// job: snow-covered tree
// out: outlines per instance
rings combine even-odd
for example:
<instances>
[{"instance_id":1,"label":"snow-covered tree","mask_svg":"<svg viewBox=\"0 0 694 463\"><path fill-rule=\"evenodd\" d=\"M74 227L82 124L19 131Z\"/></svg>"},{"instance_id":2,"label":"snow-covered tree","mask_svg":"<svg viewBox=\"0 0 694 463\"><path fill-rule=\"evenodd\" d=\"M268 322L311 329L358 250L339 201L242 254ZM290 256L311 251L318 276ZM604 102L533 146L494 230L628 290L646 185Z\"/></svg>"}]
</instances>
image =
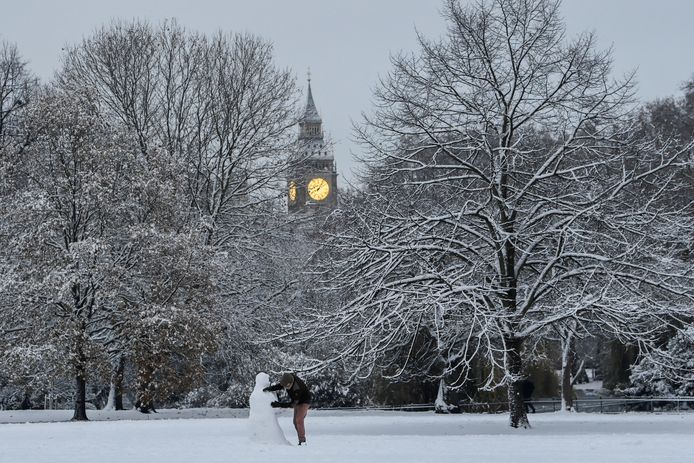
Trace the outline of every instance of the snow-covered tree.
<instances>
[{"instance_id":1,"label":"snow-covered tree","mask_svg":"<svg viewBox=\"0 0 694 463\"><path fill-rule=\"evenodd\" d=\"M109 316L112 332L105 327L99 335L109 347L115 382L122 377L125 358L135 361L143 355L132 353L131 331L144 307L161 300L151 286L160 278L179 284L166 273L177 269L151 265L149 274L140 268L144 258L166 260L165 243L174 240L173 250L186 241L188 248L180 251L197 259L189 263L212 288L197 301L205 310L204 319L223 325L214 358L206 360L209 369L252 377L254 367L244 368L249 358L257 356L256 335L243 327L260 326L255 322L286 287L286 276L274 272L280 251L273 240L286 216L277 210L284 170L288 167L297 88L289 71L278 69L272 60L272 45L249 34L216 34L210 37L188 31L171 20L156 27L147 23L114 21L73 47L68 47L58 82L65 88L87 85L94 91L105 121L120 128L137 146L137 152L123 177L130 182L128 200L134 215L129 222L133 238L121 245L128 259L118 277L125 282L111 294Z\"/></svg>"},{"instance_id":2,"label":"snow-covered tree","mask_svg":"<svg viewBox=\"0 0 694 463\"><path fill-rule=\"evenodd\" d=\"M339 250L341 291L355 295L336 310L316 317L316 330L304 338L340 338L345 342L332 359L353 358L355 367L365 372L379 364L390 364L396 375L409 362L440 358L440 377L455 372L464 380L476 360L483 358L488 374L482 387L507 386L511 427L529 426L520 389L531 340L562 322L593 323L646 345L654 340L648 322L655 319L664 325L687 309L683 304L664 305L662 301L691 299L691 274L679 257L681 237L692 232L680 219L690 204L667 207L653 203L671 193L674 167L683 162L693 145L663 143L635 136L631 80L617 81L610 77L610 53L597 50L592 33L568 40L557 2L545 0L494 0L463 6L456 0L448 0L443 8L449 31L440 42L420 38L420 54L393 57L393 69L375 91L375 109L357 130L366 150L366 189L350 212L354 227L337 235L333 244ZM422 336L432 340L430 349L422 349Z\"/></svg>"},{"instance_id":3,"label":"snow-covered tree","mask_svg":"<svg viewBox=\"0 0 694 463\"><path fill-rule=\"evenodd\" d=\"M104 276L103 269L111 265L110 238L119 220L111 215L116 210L114 193L119 159L113 135L102 121L88 91L66 92L51 88L31 108L29 125L36 139L26 150L19 168L26 179L26 186L14 194L10 211L6 217L11 238L9 244L14 263L11 295L17 307L14 323L26 325L24 341L31 345L54 346L63 356L76 383L74 420L86 419L85 406L86 382L95 358L101 355L100 346L92 341L92 334L101 316L99 294Z\"/></svg>"},{"instance_id":4,"label":"snow-covered tree","mask_svg":"<svg viewBox=\"0 0 694 463\"><path fill-rule=\"evenodd\" d=\"M561 409L567 411L573 410L573 387L582 370L582 365L575 365L576 357L576 345L579 334L577 321L570 319L563 323L557 324L557 328L561 342L561 405Z\"/></svg>"},{"instance_id":5,"label":"snow-covered tree","mask_svg":"<svg viewBox=\"0 0 694 463\"><path fill-rule=\"evenodd\" d=\"M688 328L678 331L662 349L653 350L642 357L637 364L632 367L630 378L632 385L628 392L638 395L667 396L686 396L690 397L694 395L694 327L690 326Z\"/></svg>"}]
</instances>

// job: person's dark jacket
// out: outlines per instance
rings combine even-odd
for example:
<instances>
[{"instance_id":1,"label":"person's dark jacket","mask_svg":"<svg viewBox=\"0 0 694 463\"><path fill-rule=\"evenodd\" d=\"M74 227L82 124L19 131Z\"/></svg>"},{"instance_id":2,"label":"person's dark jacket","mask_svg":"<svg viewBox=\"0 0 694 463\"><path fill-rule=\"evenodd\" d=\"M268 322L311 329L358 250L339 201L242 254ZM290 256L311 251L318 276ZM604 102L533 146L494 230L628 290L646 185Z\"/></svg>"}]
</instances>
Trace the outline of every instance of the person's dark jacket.
<instances>
[{"instance_id":1,"label":"person's dark jacket","mask_svg":"<svg viewBox=\"0 0 694 463\"><path fill-rule=\"evenodd\" d=\"M529 400L531 397L534 391L535 387L533 382L529 380L525 379L526 380L521 380L520 385L521 393L524 400Z\"/></svg>"},{"instance_id":2,"label":"person's dark jacket","mask_svg":"<svg viewBox=\"0 0 694 463\"><path fill-rule=\"evenodd\" d=\"M293 383L291 387L286 390L292 402L272 402L273 407L290 408L299 404L310 404L311 400L311 394L305 383L296 375L292 373L293 379ZM276 384L263 389L267 391L278 391L285 388L280 384Z\"/></svg>"}]
</instances>

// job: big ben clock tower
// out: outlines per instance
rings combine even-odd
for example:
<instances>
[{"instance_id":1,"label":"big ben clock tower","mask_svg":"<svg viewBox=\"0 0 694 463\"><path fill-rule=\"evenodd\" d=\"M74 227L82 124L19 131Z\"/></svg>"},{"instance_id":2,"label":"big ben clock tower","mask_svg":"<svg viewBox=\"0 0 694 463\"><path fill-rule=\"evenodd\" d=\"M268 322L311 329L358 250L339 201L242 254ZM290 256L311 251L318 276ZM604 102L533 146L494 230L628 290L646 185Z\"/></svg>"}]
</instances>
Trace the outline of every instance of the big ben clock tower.
<instances>
[{"instance_id":1,"label":"big ben clock tower","mask_svg":"<svg viewBox=\"0 0 694 463\"><path fill-rule=\"evenodd\" d=\"M337 176L333 154L331 147L324 139L322 127L322 120L316 108L311 91L311 81L309 75L307 101L304 113L298 124L299 128L295 164L287 179L288 197L288 211L294 212L321 209L334 208L337 204Z\"/></svg>"}]
</instances>

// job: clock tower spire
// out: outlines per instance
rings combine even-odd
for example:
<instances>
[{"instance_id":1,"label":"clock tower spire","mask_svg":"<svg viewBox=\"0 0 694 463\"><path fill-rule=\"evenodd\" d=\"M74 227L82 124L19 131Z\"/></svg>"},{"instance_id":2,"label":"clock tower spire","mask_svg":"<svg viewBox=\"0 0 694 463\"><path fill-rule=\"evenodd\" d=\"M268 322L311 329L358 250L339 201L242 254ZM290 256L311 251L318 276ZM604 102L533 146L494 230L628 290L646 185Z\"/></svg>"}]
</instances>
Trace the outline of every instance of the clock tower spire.
<instances>
[{"instance_id":1,"label":"clock tower spire","mask_svg":"<svg viewBox=\"0 0 694 463\"><path fill-rule=\"evenodd\" d=\"M322 125L322 120L314 101L311 85L311 74L309 68L307 82L308 86L306 103L302 117L298 122L299 130L293 168L288 175L288 211L293 212L313 209L334 208L337 204L337 176L334 158L331 145L325 141Z\"/></svg>"}]
</instances>

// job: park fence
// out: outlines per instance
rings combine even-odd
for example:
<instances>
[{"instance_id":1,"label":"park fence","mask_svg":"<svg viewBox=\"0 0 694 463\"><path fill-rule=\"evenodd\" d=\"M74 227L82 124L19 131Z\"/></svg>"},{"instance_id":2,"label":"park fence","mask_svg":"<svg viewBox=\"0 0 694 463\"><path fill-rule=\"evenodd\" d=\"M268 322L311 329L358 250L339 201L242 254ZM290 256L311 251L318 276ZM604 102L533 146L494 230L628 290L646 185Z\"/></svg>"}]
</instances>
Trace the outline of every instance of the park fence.
<instances>
[{"instance_id":1,"label":"park fence","mask_svg":"<svg viewBox=\"0 0 694 463\"><path fill-rule=\"evenodd\" d=\"M593 398L573 399L573 410L579 412L606 413L645 412L668 412L673 411L677 412L694 410L694 397L614 397L604 398L599 397ZM459 403L460 412L484 413L495 413L509 411L508 402L494 402L490 403ZM530 401L537 413L561 411L562 404L561 399L540 399Z\"/></svg>"},{"instance_id":2,"label":"park fence","mask_svg":"<svg viewBox=\"0 0 694 463\"><path fill-rule=\"evenodd\" d=\"M646 412L650 413L665 412L677 412L694 411L694 397L641 397L619 398L612 397L606 398L592 398L574 399L573 403L574 411L579 412L603 413ZM501 402L461 402L454 408L456 412L465 413L500 413L509 411L509 402L499 401ZM350 407L334 407L326 408L320 407L321 410L342 410L346 411L355 410L400 411L416 412L436 410L434 404L407 404L409 405L387 406ZM530 401L537 413L555 412L561 410L561 399L540 399Z\"/></svg>"}]
</instances>

